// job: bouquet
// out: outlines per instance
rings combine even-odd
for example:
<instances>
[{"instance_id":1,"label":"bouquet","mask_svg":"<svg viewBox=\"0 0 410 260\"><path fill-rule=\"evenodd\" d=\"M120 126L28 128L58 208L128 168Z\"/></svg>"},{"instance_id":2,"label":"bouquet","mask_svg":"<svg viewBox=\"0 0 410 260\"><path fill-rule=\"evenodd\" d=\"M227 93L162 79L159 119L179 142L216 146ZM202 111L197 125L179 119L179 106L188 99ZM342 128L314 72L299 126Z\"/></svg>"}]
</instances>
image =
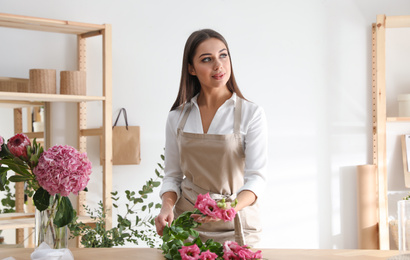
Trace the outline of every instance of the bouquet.
<instances>
[{"instance_id":1,"label":"bouquet","mask_svg":"<svg viewBox=\"0 0 410 260\"><path fill-rule=\"evenodd\" d=\"M33 201L36 209L42 212L47 209L49 221L46 225L50 226L54 225L58 228L63 227L72 222L75 212L69 199L67 196L71 193L78 194L78 192L84 190L89 181L92 168L91 163L88 159L86 154L78 152L75 148L68 146L56 145L44 151L42 146L34 138L33 145L25 134L16 134L5 143L4 139L0 135L0 190L4 191L4 186L7 180L14 182L27 182L27 194L33 197ZM7 172L11 170L17 174L7 178Z\"/></svg>"},{"instance_id":2,"label":"bouquet","mask_svg":"<svg viewBox=\"0 0 410 260\"><path fill-rule=\"evenodd\" d=\"M179 260L227 260L231 259L234 260L251 260L262 259L262 254L260 250L256 252L252 252L248 246L241 246L237 243L233 241L227 241L222 244L209 238L204 244L199 237L199 233L194 229L202 224L197 222L190 216L194 214L200 214L204 216L209 216L214 219L219 219L225 221L231 221L235 218L236 212L234 208L237 202L236 200L228 206L224 199L217 202L210 197L209 193L204 195L199 194L194 207L195 211L187 211L180 215L177 219L172 222L171 226L165 226L163 233L163 243L161 248L166 259ZM193 242L185 242L190 235Z\"/></svg>"}]
</instances>

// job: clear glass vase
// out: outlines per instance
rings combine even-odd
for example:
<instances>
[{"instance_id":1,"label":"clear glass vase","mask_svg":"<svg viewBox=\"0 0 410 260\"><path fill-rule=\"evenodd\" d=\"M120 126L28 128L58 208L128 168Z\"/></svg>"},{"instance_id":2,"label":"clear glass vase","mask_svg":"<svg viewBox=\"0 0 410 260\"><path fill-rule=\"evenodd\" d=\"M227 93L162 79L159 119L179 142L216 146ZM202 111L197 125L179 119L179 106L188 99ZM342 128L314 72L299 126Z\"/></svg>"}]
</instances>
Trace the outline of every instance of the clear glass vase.
<instances>
[{"instance_id":1,"label":"clear glass vase","mask_svg":"<svg viewBox=\"0 0 410 260\"><path fill-rule=\"evenodd\" d=\"M68 248L68 227L66 226L58 228L53 222L56 214L58 202L56 195L50 197L50 202L49 207L45 210L40 212L40 211L36 209L35 218L35 242L37 247L44 242L49 245L53 249Z\"/></svg>"}]
</instances>

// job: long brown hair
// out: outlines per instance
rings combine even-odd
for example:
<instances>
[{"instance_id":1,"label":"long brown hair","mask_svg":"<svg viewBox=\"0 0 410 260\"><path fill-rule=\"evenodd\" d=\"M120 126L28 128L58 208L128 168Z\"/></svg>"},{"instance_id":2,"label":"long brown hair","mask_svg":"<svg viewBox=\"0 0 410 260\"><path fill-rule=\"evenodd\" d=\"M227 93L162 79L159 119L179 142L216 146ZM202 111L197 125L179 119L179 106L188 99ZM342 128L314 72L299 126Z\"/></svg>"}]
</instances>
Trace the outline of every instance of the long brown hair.
<instances>
[{"instance_id":1,"label":"long brown hair","mask_svg":"<svg viewBox=\"0 0 410 260\"><path fill-rule=\"evenodd\" d=\"M171 111L191 100L192 98L200 92L201 86L199 81L197 77L190 74L189 71L189 65L193 66L193 58L196 53L197 48L200 44L206 40L211 38L215 38L223 42L227 49L230 60L231 65L231 75L227 83L228 90L232 93L236 93L239 97L244 98L242 94L237 85L234 75L232 65L232 61L228 45L225 39L222 35L215 31L210 29L203 29L194 32L190 35L186 42L184 50L182 68L180 84L179 91L176 99L171 109Z\"/></svg>"}]
</instances>

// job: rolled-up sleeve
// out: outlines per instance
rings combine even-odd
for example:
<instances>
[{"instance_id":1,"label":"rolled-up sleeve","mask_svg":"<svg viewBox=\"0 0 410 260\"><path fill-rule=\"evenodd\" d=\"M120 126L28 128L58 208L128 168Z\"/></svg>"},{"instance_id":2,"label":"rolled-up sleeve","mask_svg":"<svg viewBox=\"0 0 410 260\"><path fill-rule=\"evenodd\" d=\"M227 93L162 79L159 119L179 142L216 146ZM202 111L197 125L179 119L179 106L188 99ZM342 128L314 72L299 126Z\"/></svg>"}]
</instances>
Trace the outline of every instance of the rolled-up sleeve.
<instances>
[{"instance_id":1,"label":"rolled-up sleeve","mask_svg":"<svg viewBox=\"0 0 410 260\"><path fill-rule=\"evenodd\" d=\"M268 135L266 117L264 111L261 107L258 107L252 114L251 119L246 127L244 138L245 164L244 175L244 186L239 189L238 193L244 190L250 190L258 197L262 194L266 186L266 176L268 160L267 149L267 137Z\"/></svg>"},{"instance_id":2,"label":"rolled-up sleeve","mask_svg":"<svg viewBox=\"0 0 410 260\"><path fill-rule=\"evenodd\" d=\"M183 179L183 174L180 167L180 154L178 146L177 141L176 125L179 120L178 119L180 115L180 111L171 111L168 116L166 127L165 158L164 176L160 192L160 198L165 192L172 191L177 194L178 200L180 196L180 189L181 183Z\"/></svg>"}]
</instances>

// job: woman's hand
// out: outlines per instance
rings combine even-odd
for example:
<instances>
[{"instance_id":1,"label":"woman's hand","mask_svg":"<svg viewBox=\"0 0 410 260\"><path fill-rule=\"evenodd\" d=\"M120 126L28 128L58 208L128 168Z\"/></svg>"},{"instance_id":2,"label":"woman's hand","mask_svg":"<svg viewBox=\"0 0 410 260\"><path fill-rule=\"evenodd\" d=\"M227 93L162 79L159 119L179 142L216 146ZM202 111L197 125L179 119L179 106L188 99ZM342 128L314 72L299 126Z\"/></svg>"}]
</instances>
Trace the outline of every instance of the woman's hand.
<instances>
[{"instance_id":1,"label":"woman's hand","mask_svg":"<svg viewBox=\"0 0 410 260\"><path fill-rule=\"evenodd\" d=\"M196 222L204 224L202 223L216 222L221 220L217 218L217 219L214 218L209 216L205 216L201 214L192 214L191 216L194 220Z\"/></svg>"},{"instance_id":2,"label":"woman's hand","mask_svg":"<svg viewBox=\"0 0 410 260\"><path fill-rule=\"evenodd\" d=\"M170 226L174 218L173 210L171 209L166 209L162 208L159 215L155 218L155 222L156 228L157 233L161 236L163 235L163 231L165 227L166 226Z\"/></svg>"},{"instance_id":3,"label":"woman's hand","mask_svg":"<svg viewBox=\"0 0 410 260\"><path fill-rule=\"evenodd\" d=\"M162 206L161 210L159 214L155 219L156 230L159 235L162 236L163 234L163 230L166 226L170 226L174 218L173 209L177 199L177 194L174 192L167 192L162 195Z\"/></svg>"}]
</instances>

